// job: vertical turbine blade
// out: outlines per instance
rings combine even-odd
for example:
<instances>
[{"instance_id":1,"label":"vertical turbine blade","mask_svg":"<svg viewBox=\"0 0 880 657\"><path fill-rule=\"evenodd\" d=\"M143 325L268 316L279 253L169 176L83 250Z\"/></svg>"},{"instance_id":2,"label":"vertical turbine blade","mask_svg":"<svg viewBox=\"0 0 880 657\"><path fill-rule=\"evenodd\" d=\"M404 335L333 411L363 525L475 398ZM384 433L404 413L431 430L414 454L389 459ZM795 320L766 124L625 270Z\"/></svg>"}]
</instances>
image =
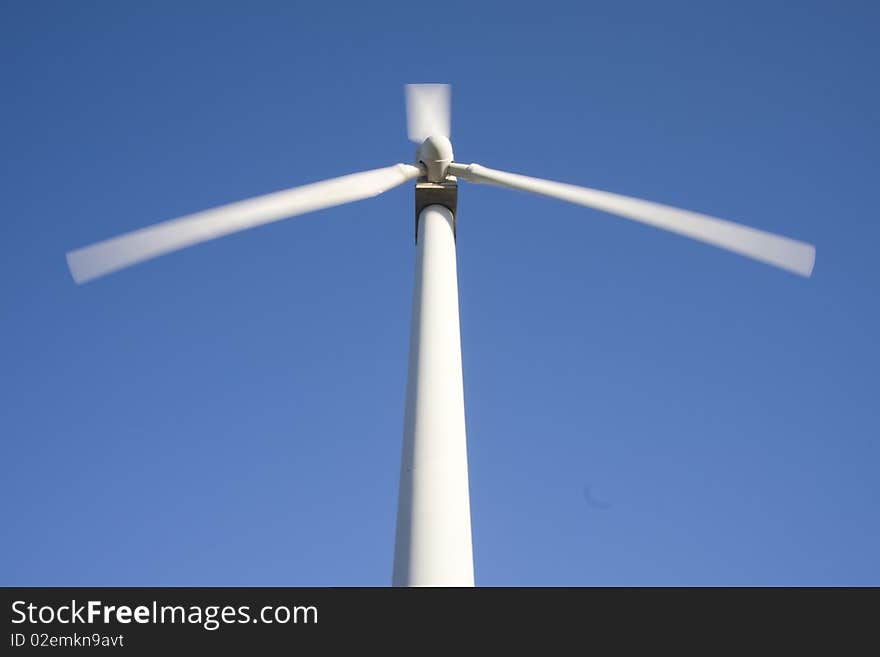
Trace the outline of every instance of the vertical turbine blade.
<instances>
[{"instance_id":1,"label":"vertical turbine blade","mask_svg":"<svg viewBox=\"0 0 880 657\"><path fill-rule=\"evenodd\" d=\"M407 84L406 89L406 104L409 139L417 143L422 143L428 136L450 136L450 117L451 87L447 84Z\"/></svg>"}]
</instances>

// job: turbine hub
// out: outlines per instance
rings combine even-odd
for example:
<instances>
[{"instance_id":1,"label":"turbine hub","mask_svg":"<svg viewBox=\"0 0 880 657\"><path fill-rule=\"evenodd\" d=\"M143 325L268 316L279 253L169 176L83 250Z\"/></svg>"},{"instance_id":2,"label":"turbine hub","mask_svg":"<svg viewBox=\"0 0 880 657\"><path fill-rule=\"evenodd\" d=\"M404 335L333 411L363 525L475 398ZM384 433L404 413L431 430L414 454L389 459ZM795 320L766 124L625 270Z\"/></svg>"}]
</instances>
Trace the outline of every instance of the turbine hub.
<instances>
[{"instance_id":1,"label":"turbine hub","mask_svg":"<svg viewBox=\"0 0 880 657\"><path fill-rule=\"evenodd\" d=\"M429 182L440 183L446 179L449 165L453 160L453 152L451 142L447 136L430 136L424 140L417 150L416 157L417 161L426 167L426 177Z\"/></svg>"}]
</instances>

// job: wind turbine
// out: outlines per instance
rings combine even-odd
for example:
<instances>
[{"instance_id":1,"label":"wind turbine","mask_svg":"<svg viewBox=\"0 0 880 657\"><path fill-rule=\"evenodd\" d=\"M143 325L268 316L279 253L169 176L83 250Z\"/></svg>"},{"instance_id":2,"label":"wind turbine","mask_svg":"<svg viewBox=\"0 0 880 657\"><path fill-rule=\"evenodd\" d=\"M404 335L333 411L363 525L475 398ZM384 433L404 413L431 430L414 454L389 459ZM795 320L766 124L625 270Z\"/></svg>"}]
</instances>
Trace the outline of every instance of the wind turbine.
<instances>
[{"instance_id":1,"label":"wind turbine","mask_svg":"<svg viewBox=\"0 0 880 657\"><path fill-rule=\"evenodd\" d=\"M812 273L816 251L812 245L713 217L608 192L455 162L450 137L450 86L440 84L406 85L408 137L418 144L415 164L397 164L281 191L173 219L69 252L66 259L75 282L83 283L146 260L248 228L330 207L368 198L415 179L415 233L417 249L394 563L392 583L398 586L474 586L460 338L455 239L458 180L489 184L544 195L603 211L680 234L807 277Z\"/></svg>"}]
</instances>

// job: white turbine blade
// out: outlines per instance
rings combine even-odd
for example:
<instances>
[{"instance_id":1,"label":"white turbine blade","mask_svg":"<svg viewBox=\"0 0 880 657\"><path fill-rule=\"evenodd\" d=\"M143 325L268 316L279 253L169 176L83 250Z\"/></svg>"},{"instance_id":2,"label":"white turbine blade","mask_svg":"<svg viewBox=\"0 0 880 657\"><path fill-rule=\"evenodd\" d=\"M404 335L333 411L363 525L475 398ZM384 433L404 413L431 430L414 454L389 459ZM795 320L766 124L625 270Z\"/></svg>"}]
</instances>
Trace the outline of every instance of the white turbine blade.
<instances>
[{"instance_id":1,"label":"white turbine blade","mask_svg":"<svg viewBox=\"0 0 880 657\"><path fill-rule=\"evenodd\" d=\"M397 164L392 166L348 175L260 196L188 215L128 233L69 252L66 257L71 274L77 283L82 283L149 259L232 233L289 217L372 197L421 175L419 167L403 164Z\"/></svg>"},{"instance_id":2,"label":"white turbine blade","mask_svg":"<svg viewBox=\"0 0 880 657\"><path fill-rule=\"evenodd\" d=\"M490 169L476 164L465 165L452 163L448 173L472 182L492 184L503 187L540 194L604 211L686 236L807 277L811 275L815 259L815 247L810 244L702 214L612 193Z\"/></svg>"},{"instance_id":3,"label":"white turbine blade","mask_svg":"<svg viewBox=\"0 0 880 657\"><path fill-rule=\"evenodd\" d=\"M450 86L446 84L407 84L406 89L406 104L409 139L417 143L422 143L428 136L450 136L450 101L451 93Z\"/></svg>"}]
</instances>

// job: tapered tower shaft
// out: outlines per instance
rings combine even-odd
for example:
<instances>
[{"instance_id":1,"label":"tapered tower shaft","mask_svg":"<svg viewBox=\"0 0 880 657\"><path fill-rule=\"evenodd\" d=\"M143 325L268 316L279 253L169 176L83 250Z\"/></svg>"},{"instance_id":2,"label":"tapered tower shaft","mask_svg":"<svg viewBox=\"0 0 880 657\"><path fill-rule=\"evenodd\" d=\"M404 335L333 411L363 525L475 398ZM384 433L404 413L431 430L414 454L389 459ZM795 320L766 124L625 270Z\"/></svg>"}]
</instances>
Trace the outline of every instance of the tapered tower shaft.
<instances>
[{"instance_id":1,"label":"tapered tower shaft","mask_svg":"<svg viewBox=\"0 0 880 657\"><path fill-rule=\"evenodd\" d=\"M393 578L393 586L474 586L459 316L454 221L452 212L442 205L429 205L419 213L417 228L418 234L406 402Z\"/></svg>"}]
</instances>

